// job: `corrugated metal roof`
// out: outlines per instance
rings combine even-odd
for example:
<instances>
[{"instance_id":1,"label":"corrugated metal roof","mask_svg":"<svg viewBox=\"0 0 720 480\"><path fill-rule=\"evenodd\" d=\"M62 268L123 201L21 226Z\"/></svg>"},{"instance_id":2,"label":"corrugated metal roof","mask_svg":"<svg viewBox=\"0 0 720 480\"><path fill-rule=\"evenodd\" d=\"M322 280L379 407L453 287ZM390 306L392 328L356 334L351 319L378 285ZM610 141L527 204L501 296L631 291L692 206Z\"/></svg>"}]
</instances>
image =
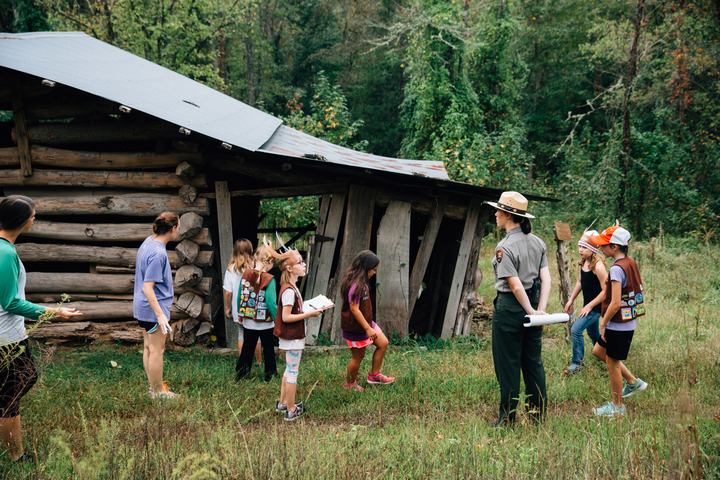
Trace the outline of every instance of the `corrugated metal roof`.
<instances>
[{"instance_id":1,"label":"corrugated metal roof","mask_svg":"<svg viewBox=\"0 0 720 480\"><path fill-rule=\"evenodd\" d=\"M0 34L0 65L78 89L129 107L207 136L254 152L268 140L283 121L177 73L80 32L42 32L18 34Z\"/></svg>"},{"instance_id":2,"label":"corrugated metal roof","mask_svg":"<svg viewBox=\"0 0 720 480\"><path fill-rule=\"evenodd\" d=\"M313 159L351 167L427 177L444 181L449 178L442 162L398 159L373 155L338 146L282 125L281 120L179 74L80 32L38 32L18 34L0 34L0 66L54 81L126 106L217 140L251 151L259 151L291 157Z\"/></svg>"},{"instance_id":3,"label":"corrugated metal roof","mask_svg":"<svg viewBox=\"0 0 720 480\"><path fill-rule=\"evenodd\" d=\"M286 126L281 125L266 144L259 151L296 157L307 158L361 168L413 175L417 175L444 180L448 180L449 178L442 162L436 161L409 160L378 156L353 150L333 144Z\"/></svg>"}]
</instances>

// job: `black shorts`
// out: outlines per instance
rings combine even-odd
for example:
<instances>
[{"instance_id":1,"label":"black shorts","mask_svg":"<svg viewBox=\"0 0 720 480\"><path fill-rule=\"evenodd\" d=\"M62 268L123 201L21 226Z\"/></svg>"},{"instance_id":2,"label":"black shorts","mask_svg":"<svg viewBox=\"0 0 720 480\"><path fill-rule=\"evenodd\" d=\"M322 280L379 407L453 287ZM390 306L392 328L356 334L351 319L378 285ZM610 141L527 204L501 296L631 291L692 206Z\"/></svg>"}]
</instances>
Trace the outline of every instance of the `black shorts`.
<instances>
[{"instance_id":1,"label":"black shorts","mask_svg":"<svg viewBox=\"0 0 720 480\"><path fill-rule=\"evenodd\" d=\"M159 325L159 323L155 322L150 322L138 320L138 323L140 327L144 329L147 333L153 333L158 329Z\"/></svg>"},{"instance_id":2,"label":"black shorts","mask_svg":"<svg viewBox=\"0 0 720 480\"><path fill-rule=\"evenodd\" d=\"M11 418L19 415L19 406L21 398L29 391L36 382L38 377L36 368L29 347L29 343L26 339L20 342L0 347L0 418Z\"/></svg>"},{"instance_id":3,"label":"black shorts","mask_svg":"<svg viewBox=\"0 0 720 480\"><path fill-rule=\"evenodd\" d=\"M628 354L634 333L634 331L620 331L605 329L605 342L601 336L597 343L602 347L606 349L606 355L615 360L623 360L627 359Z\"/></svg>"}]
</instances>

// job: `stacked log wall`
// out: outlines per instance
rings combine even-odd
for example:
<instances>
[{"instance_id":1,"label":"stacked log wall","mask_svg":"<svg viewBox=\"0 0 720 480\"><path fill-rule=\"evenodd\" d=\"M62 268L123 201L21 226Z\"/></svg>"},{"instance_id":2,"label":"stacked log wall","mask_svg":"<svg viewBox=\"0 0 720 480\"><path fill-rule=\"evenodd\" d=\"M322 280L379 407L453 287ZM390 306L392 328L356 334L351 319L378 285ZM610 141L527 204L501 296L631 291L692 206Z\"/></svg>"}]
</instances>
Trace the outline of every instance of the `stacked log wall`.
<instances>
[{"instance_id":1,"label":"stacked log wall","mask_svg":"<svg viewBox=\"0 0 720 480\"><path fill-rule=\"evenodd\" d=\"M32 337L52 342L94 339L105 339L142 342L142 333L133 317L135 259L140 245L152 233L152 224L157 215L165 211L177 212L193 226L192 230L184 229L168 246L168 257L173 271L176 299L171 311L172 337L176 344L185 345L193 343L198 332L207 337L222 301L219 277L215 268L217 250L212 238L209 200L198 193L209 191L203 156L195 145L168 124L146 124L147 118L139 116L139 121L118 121L110 103L103 105L104 121L77 119L70 123L49 121L64 116L54 110L52 99L43 98L43 108L33 99L18 104L11 139L0 139L0 184L2 195L27 195L36 202L36 220L30 230L18 237L17 251L27 270L26 294L30 301L49 306L56 305L65 293L71 296L66 306L77 308L85 314L72 322L51 321L40 325L28 325ZM181 296L192 299L192 309L187 308L190 302L178 303ZM192 271L192 281L188 281L187 271ZM82 108L74 113L81 117Z\"/></svg>"}]
</instances>

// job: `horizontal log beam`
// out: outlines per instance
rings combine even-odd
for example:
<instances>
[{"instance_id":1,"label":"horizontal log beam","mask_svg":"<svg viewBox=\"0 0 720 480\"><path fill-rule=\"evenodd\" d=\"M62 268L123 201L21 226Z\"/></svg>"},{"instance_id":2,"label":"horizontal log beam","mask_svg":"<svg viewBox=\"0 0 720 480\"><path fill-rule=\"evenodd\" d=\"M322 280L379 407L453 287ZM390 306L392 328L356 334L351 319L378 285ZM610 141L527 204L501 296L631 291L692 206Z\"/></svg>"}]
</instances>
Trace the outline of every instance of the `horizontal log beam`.
<instances>
[{"instance_id":1,"label":"horizontal log beam","mask_svg":"<svg viewBox=\"0 0 720 480\"><path fill-rule=\"evenodd\" d=\"M116 242L143 242L152 232L152 225L148 223L129 223L107 224L83 223L71 223L36 220L31 227L29 231L24 233L22 237L30 237L69 241ZM210 233L208 228L204 228L201 232L190 239L199 245L204 246L212 245ZM184 240L178 237L172 242L180 242Z\"/></svg>"},{"instance_id":2,"label":"horizontal log beam","mask_svg":"<svg viewBox=\"0 0 720 480\"><path fill-rule=\"evenodd\" d=\"M56 262L87 263L125 267L134 267L138 250L137 248L114 247L103 247L78 245L20 243L16 245L16 250L20 258L25 262ZM196 258L195 264L199 266L211 266L214 255L212 251L201 251ZM175 252L171 250L167 252L170 263L173 268L178 268L184 264Z\"/></svg>"},{"instance_id":3,"label":"horizontal log beam","mask_svg":"<svg viewBox=\"0 0 720 480\"><path fill-rule=\"evenodd\" d=\"M84 273L28 272L25 292L30 293L92 293L100 291L107 293L133 293L134 281L134 275L107 275Z\"/></svg>"},{"instance_id":4,"label":"horizontal log beam","mask_svg":"<svg viewBox=\"0 0 720 480\"><path fill-rule=\"evenodd\" d=\"M171 211L179 213L193 212L202 215L209 215L208 199L198 198L192 203L186 205L179 196L153 193L137 193L101 192L94 193L73 191L65 192L54 192L56 195L48 195L47 191L5 188L6 195L20 194L30 196L36 202L36 215L102 215L147 216L154 217L165 211Z\"/></svg>"},{"instance_id":5,"label":"horizontal log beam","mask_svg":"<svg viewBox=\"0 0 720 480\"><path fill-rule=\"evenodd\" d=\"M133 320L133 301L72 301L63 305L68 308L74 308L83 313L83 316L72 317L68 320L63 320L58 317L51 319L49 323L85 322L83 321L102 321L123 319L124 320ZM188 316L173 306L171 309L171 320L178 320ZM56 303L41 303L40 305L50 308L56 307ZM210 306L208 303L206 311L210 312Z\"/></svg>"},{"instance_id":6,"label":"horizontal log beam","mask_svg":"<svg viewBox=\"0 0 720 480\"><path fill-rule=\"evenodd\" d=\"M0 186L16 186L20 185L34 187L54 186L67 187L146 189L181 188L187 184L184 180L172 173L156 172L128 172L56 170L34 169L32 176L24 176L20 169L13 170L1 169L0 174ZM207 179L205 175L199 175L187 181L189 185L202 188L207 186Z\"/></svg>"},{"instance_id":7,"label":"horizontal log beam","mask_svg":"<svg viewBox=\"0 0 720 480\"><path fill-rule=\"evenodd\" d=\"M82 322L41 324L37 326L32 326L28 329L30 337L40 340L50 341L54 340L67 341L79 341L84 342L88 340L101 340L103 339L139 343L143 341L142 329L138 327L137 321L131 321L106 323L92 322L88 321Z\"/></svg>"},{"instance_id":8,"label":"horizontal log beam","mask_svg":"<svg viewBox=\"0 0 720 480\"><path fill-rule=\"evenodd\" d=\"M328 193L346 191L348 187L348 183L316 183L316 184L286 187L230 191L231 197L246 197L269 198L275 198L301 196L322 195ZM205 193L199 195L206 198L215 198L215 193Z\"/></svg>"},{"instance_id":9,"label":"horizontal log beam","mask_svg":"<svg viewBox=\"0 0 720 480\"><path fill-rule=\"evenodd\" d=\"M142 170L175 167L181 162L202 163L203 159L201 154L188 152L157 153L151 152L104 152L76 151L52 148L38 145L32 145L31 150L33 164L37 166L72 168L100 170L133 170L138 169ZM19 166L18 148L14 147L0 148L0 166Z\"/></svg>"},{"instance_id":10,"label":"horizontal log beam","mask_svg":"<svg viewBox=\"0 0 720 480\"><path fill-rule=\"evenodd\" d=\"M70 302L94 302L107 300L116 301L120 301L133 300L133 294L121 294L99 293L75 293L70 296ZM26 300L33 303L49 303L56 304L62 301L63 293L26 293Z\"/></svg>"},{"instance_id":11,"label":"horizontal log beam","mask_svg":"<svg viewBox=\"0 0 720 480\"><path fill-rule=\"evenodd\" d=\"M33 126L28 129L28 135L32 144L53 145L78 144L89 143L94 144L108 142L132 142L162 139L171 140L181 140L186 137L179 132L179 128L167 123L149 123L145 124L108 121L109 122L75 123L45 123ZM16 142L16 135L13 129L12 138Z\"/></svg>"}]
</instances>

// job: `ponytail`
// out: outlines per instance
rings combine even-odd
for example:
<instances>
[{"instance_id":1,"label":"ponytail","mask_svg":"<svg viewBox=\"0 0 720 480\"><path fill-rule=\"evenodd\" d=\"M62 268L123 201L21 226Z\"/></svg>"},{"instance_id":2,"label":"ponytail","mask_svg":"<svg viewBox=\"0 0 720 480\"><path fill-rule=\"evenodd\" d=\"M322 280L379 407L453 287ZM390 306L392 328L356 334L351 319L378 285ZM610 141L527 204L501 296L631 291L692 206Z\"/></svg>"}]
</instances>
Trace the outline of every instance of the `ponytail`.
<instances>
[{"instance_id":1,"label":"ponytail","mask_svg":"<svg viewBox=\"0 0 720 480\"><path fill-rule=\"evenodd\" d=\"M532 229L531 223L529 218L514 214L511 214L514 222L519 224L523 233L527 235L531 233Z\"/></svg>"},{"instance_id":2,"label":"ponytail","mask_svg":"<svg viewBox=\"0 0 720 480\"><path fill-rule=\"evenodd\" d=\"M175 227L179 225L179 214L172 212L163 212L156 218L153 224L153 232L158 235L162 235L168 233Z\"/></svg>"}]
</instances>

